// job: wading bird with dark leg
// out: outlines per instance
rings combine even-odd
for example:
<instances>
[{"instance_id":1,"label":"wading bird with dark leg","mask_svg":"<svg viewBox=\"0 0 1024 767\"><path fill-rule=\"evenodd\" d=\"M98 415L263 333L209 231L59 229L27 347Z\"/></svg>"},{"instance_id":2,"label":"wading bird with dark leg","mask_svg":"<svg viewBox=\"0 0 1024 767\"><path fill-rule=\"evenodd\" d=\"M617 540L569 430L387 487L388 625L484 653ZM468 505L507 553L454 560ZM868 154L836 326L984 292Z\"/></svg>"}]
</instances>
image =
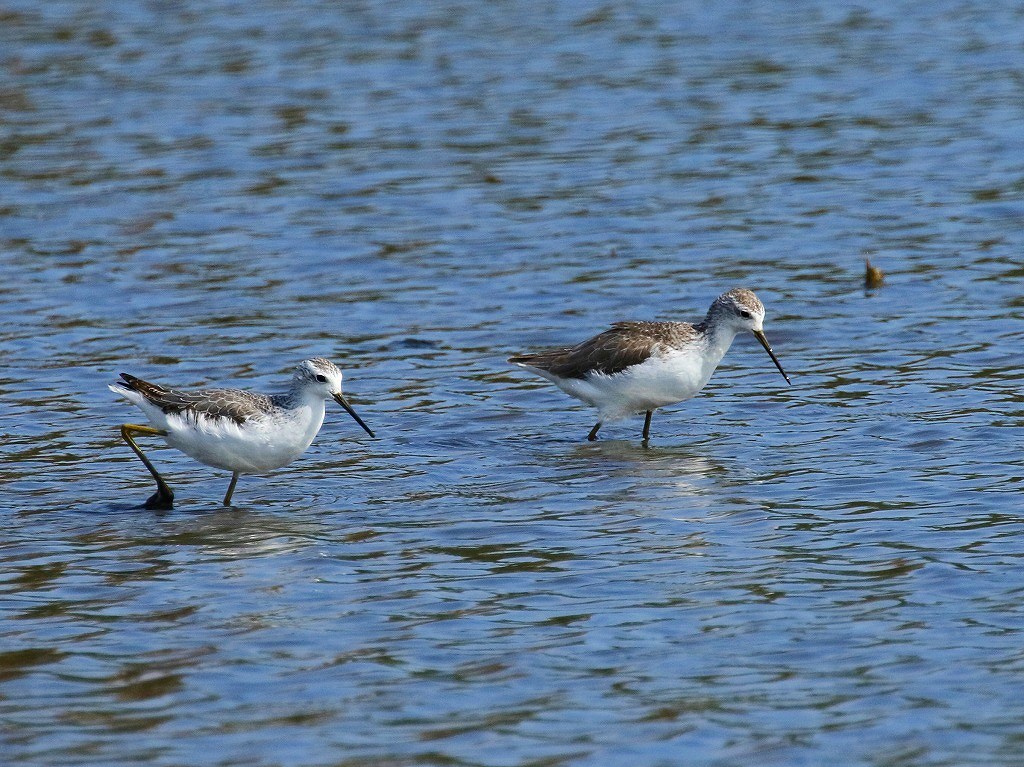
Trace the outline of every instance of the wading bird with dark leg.
<instances>
[{"instance_id":1,"label":"wading bird with dark leg","mask_svg":"<svg viewBox=\"0 0 1024 767\"><path fill-rule=\"evenodd\" d=\"M693 398L707 383L739 332L752 331L787 382L791 383L763 333L764 306L751 290L733 289L719 296L711 305L704 320L695 325L683 322L617 322L608 330L574 346L512 356L509 361L545 378L573 397L598 409L600 419L587 436L594 441L603 423L621 419L633 414L644 413L643 442L648 442L653 410Z\"/></svg>"},{"instance_id":2,"label":"wading bird with dark leg","mask_svg":"<svg viewBox=\"0 0 1024 767\"><path fill-rule=\"evenodd\" d=\"M306 451L320 429L325 416L325 400L334 399L372 437L373 433L357 414L342 394L342 372L332 363L322 357L303 360L295 369L289 390L281 395L266 395L235 389L215 389L188 391L165 388L124 373L109 389L139 407L153 426L123 424L120 434L151 473L157 484L157 492L146 501L145 508L165 509L173 506L173 492L134 440L134 436L160 436L171 446L207 465L231 471L233 475L222 504L229 506L239 475L269 471L287 465Z\"/></svg>"}]
</instances>

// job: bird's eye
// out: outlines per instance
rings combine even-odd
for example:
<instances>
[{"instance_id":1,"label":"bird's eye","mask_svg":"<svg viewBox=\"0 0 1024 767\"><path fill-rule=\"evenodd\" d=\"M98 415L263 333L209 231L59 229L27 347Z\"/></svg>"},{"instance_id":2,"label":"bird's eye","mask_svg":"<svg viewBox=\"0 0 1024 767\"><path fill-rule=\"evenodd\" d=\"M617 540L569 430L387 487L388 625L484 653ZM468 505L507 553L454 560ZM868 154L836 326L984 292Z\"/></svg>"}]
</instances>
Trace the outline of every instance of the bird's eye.
<instances>
[{"instance_id":1,"label":"bird's eye","mask_svg":"<svg viewBox=\"0 0 1024 767\"><path fill-rule=\"evenodd\" d=\"M328 381L327 377L321 374L317 374L315 377L316 382L325 383Z\"/></svg>"},{"instance_id":2,"label":"bird's eye","mask_svg":"<svg viewBox=\"0 0 1024 767\"><path fill-rule=\"evenodd\" d=\"M745 319L751 319L753 314L749 311L745 310L741 310L740 312L740 316Z\"/></svg>"}]
</instances>

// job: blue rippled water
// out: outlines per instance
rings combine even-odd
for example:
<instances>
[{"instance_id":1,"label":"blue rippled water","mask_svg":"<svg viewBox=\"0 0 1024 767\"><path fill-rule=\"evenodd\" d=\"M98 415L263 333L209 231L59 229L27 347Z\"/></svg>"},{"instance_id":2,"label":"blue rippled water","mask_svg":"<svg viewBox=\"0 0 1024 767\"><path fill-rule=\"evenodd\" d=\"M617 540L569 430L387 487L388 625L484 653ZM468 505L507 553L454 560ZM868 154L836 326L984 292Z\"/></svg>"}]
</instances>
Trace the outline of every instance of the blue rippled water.
<instances>
[{"instance_id":1,"label":"blue rippled water","mask_svg":"<svg viewBox=\"0 0 1024 767\"><path fill-rule=\"evenodd\" d=\"M0 521L0 761L22 765L886 765L1019 765L1024 758L1021 336L1024 318L1024 128L1022 8L1011 2L876 3L472 2L0 2ZM371 441L336 407L309 453L287 469L241 482L231 510L218 506L228 477L164 448L151 451L179 494L176 509L161 515L139 509L151 483L116 431L136 414L105 389L121 369L173 385L237 384L272 391L298 360L319 353L340 363L350 398L379 438ZM513 351L579 341L617 319L699 319L717 293L739 284L756 289L768 308L766 331L795 385L787 387L753 338L740 338L700 397L656 414L650 448L639 444L640 419L606 426L598 443L585 442L593 413L504 361ZM886 270L885 286L863 290L866 257Z\"/></svg>"}]
</instances>

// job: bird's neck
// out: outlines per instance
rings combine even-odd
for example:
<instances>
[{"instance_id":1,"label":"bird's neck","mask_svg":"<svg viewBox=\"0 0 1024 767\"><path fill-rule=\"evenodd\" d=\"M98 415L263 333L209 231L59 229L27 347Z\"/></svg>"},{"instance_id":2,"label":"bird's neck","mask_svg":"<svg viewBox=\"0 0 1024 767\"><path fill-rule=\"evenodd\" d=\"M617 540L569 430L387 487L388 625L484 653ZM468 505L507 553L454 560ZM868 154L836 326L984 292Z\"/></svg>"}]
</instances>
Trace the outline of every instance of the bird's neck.
<instances>
[{"instance_id":1,"label":"bird's neck","mask_svg":"<svg viewBox=\"0 0 1024 767\"><path fill-rule=\"evenodd\" d=\"M729 324L716 320L710 313L697 328L702 332L707 356L715 361L715 365L725 356L737 334L737 330Z\"/></svg>"},{"instance_id":2,"label":"bird's neck","mask_svg":"<svg viewBox=\"0 0 1024 767\"><path fill-rule=\"evenodd\" d=\"M315 437L322 425L325 418L325 401L320 397L311 395L311 393L299 390L291 392L287 395L291 399L283 406L287 412L286 418L299 427L301 431L305 436L306 446Z\"/></svg>"},{"instance_id":3,"label":"bird's neck","mask_svg":"<svg viewBox=\"0 0 1024 767\"><path fill-rule=\"evenodd\" d=\"M281 409L275 421L278 425L287 424L285 440L289 440L298 455L309 446L322 426L325 416L325 401L320 397L315 396L310 392L294 386L286 393L274 396L274 402Z\"/></svg>"},{"instance_id":4,"label":"bird's neck","mask_svg":"<svg viewBox=\"0 0 1024 767\"><path fill-rule=\"evenodd\" d=\"M308 409L315 414L319 412L322 421L325 410L325 402L322 397L312 392L308 388L300 386L293 386L285 393L274 397L275 404L287 410L303 410Z\"/></svg>"}]
</instances>

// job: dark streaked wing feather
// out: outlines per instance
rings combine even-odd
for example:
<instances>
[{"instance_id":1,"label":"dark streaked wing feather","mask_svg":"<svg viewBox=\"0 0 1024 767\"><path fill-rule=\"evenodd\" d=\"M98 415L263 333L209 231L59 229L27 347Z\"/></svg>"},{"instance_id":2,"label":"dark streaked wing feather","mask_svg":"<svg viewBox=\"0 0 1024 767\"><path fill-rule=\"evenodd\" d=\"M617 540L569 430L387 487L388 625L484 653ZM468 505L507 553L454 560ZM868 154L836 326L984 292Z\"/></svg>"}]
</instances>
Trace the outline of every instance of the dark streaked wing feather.
<instances>
[{"instance_id":1,"label":"dark streaked wing feather","mask_svg":"<svg viewBox=\"0 0 1024 767\"><path fill-rule=\"evenodd\" d=\"M608 330L575 346L513 356L508 361L534 367L562 378L573 378L582 379L593 373L612 375L639 364L669 348L677 348L697 338L700 333L687 323L663 322L617 322Z\"/></svg>"},{"instance_id":2,"label":"dark streaked wing feather","mask_svg":"<svg viewBox=\"0 0 1024 767\"><path fill-rule=\"evenodd\" d=\"M122 372L123 386L139 393L166 413L172 413L197 417L201 415L213 418L227 418L240 424L254 417L264 415L274 408L274 401L266 395L231 389L217 389L193 391L184 391L164 388Z\"/></svg>"}]
</instances>

